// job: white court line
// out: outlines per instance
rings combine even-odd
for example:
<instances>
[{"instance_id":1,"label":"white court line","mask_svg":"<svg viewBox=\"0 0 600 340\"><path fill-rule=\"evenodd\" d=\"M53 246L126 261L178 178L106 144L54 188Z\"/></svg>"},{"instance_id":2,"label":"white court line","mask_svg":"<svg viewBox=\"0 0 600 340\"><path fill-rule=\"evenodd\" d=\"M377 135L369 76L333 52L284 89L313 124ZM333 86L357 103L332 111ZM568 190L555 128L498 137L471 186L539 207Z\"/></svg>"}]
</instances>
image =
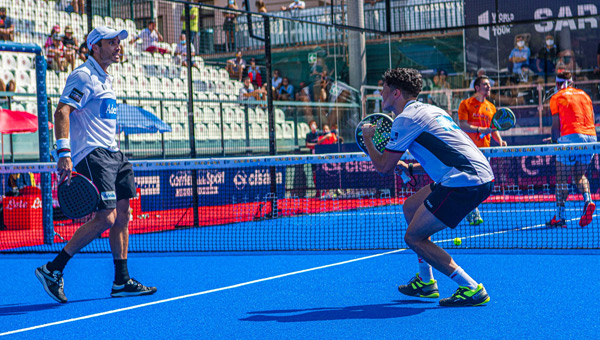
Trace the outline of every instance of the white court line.
<instances>
[{"instance_id":1,"label":"white court line","mask_svg":"<svg viewBox=\"0 0 600 340\"><path fill-rule=\"evenodd\" d=\"M246 282L219 288L180 296L138 305L108 311L70 319L59 321L1 333L0 336L8 335L30 331L42 328L74 322L131 310L160 304L198 296L236 288L271 280L318 270L346 264L392 254L401 252L408 249L399 249L395 250L354 259L292 272ZM506 233L513 231L517 231L545 227L545 223L532 226L516 228L508 230L486 233L476 235L461 237L465 239L469 239ZM454 239L437 240L433 243L439 243L452 242ZM571 219L570 221L577 219Z\"/></svg>"},{"instance_id":2,"label":"white court line","mask_svg":"<svg viewBox=\"0 0 600 340\"><path fill-rule=\"evenodd\" d=\"M180 296L148 303L103 312L75 318L49 323L21 329L0 333L0 336L10 335L52 326L88 319L121 312L160 304L198 296L231 289L271 280L327 268L373 258L400 252L407 250L408 249L398 249L391 251L382 253L354 259L336 263L321 266L269 277L246 282L219 288Z\"/></svg>"}]
</instances>

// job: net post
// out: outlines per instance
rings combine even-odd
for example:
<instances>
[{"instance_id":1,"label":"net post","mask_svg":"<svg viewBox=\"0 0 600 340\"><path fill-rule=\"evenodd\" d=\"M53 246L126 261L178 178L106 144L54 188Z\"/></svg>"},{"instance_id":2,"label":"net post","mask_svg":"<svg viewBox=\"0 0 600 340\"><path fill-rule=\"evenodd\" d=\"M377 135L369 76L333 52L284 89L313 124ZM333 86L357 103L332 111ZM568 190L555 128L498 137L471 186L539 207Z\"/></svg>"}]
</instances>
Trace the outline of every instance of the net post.
<instances>
[{"instance_id":1,"label":"net post","mask_svg":"<svg viewBox=\"0 0 600 340\"><path fill-rule=\"evenodd\" d=\"M270 20L269 16L263 16L264 22L264 33L265 51L266 71L267 93L268 122L269 130L269 147L270 155L274 156L277 154L276 141L276 133L275 118L273 104L273 96L271 82L271 50L270 27ZM273 165L270 169L270 189L272 194L271 205L271 213L273 218L278 217L277 202L277 174L276 169Z\"/></svg>"},{"instance_id":2,"label":"net post","mask_svg":"<svg viewBox=\"0 0 600 340\"><path fill-rule=\"evenodd\" d=\"M48 122L48 111L46 85L46 79L47 63L45 57L40 54L36 54L35 61L37 94L38 116L38 133L40 162L50 162L50 140ZM52 196L52 192L51 173L46 172L41 174L42 210L43 236L44 244L53 244L54 236Z\"/></svg>"}]
</instances>

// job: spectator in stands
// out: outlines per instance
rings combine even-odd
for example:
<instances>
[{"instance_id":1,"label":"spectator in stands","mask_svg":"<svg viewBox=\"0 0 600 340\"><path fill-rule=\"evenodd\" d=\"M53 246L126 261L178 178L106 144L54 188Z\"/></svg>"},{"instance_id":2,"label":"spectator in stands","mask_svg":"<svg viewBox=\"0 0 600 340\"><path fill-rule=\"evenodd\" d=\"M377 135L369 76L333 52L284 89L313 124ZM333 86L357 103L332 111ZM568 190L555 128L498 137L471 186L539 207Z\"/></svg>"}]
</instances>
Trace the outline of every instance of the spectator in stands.
<instances>
[{"instance_id":1,"label":"spectator in stands","mask_svg":"<svg viewBox=\"0 0 600 340\"><path fill-rule=\"evenodd\" d=\"M308 132L305 138L305 145L310 151L310 153L315 153L314 151L315 147L318 143L319 139L319 134L317 130L317 125L316 121L312 120L309 123L310 132Z\"/></svg>"},{"instance_id":2,"label":"spectator in stands","mask_svg":"<svg viewBox=\"0 0 600 340\"><path fill-rule=\"evenodd\" d=\"M30 172L24 173L14 173L9 175L7 183L10 191L6 193L6 196L18 196L20 189L27 187L36 186L36 181L34 177L34 174Z\"/></svg>"},{"instance_id":3,"label":"spectator in stands","mask_svg":"<svg viewBox=\"0 0 600 340\"><path fill-rule=\"evenodd\" d=\"M472 80L469 87L470 89L474 89L474 83L478 76L479 77L486 75L486 71L484 68L480 68L477 72L477 76L474 78ZM491 87L494 87L495 83L494 79L488 78Z\"/></svg>"},{"instance_id":4,"label":"spectator in stands","mask_svg":"<svg viewBox=\"0 0 600 340\"><path fill-rule=\"evenodd\" d=\"M338 142L337 135L331 131L329 126L326 124L324 124L322 130L322 135L318 137L318 141L317 142L318 145L324 145L335 144Z\"/></svg>"},{"instance_id":5,"label":"spectator in stands","mask_svg":"<svg viewBox=\"0 0 600 340\"><path fill-rule=\"evenodd\" d=\"M556 70L566 70L571 72L571 76L575 82L576 81L589 80L582 72L582 70L578 63L577 63L574 51L570 49L566 49L559 52L557 56L557 61Z\"/></svg>"},{"instance_id":6,"label":"spectator in stands","mask_svg":"<svg viewBox=\"0 0 600 340\"><path fill-rule=\"evenodd\" d=\"M289 80L287 77L283 77L281 86L279 89L279 96L280 100L285 101L293 101L294 99L294 88L292 84L290 84Z\"/></svg>"},{"instance_id":7,"label":"spectator in stands","mask_svg":"<svg viewBox=\"0 0 600 340\"><path fill-rule=\"evenodd\" d=\"M511 52L509 56L509 62L512 63L512 73L517 74L521 72L521 66L523 63L527 63L531 55L530 49L526 44L525 37L522 35L517 35L515 39L515 46Z\"/></svg>"},{"instance_id":8,"label":"spectator in stands","mask_svg":"<svg viewBox=\"0 0 600 340\"><path fill-rule=\"evenodd\" d=\"M280 85L281 87L282 79L280 75L280 71L277 69L276 68L273 72L272 81L272 85L278 92Z\"/></svg>"},{"instance_id":9,"label":"spectator in stands","mask_svg":"<svg viewBox=\"0 0 600 340\"><path fill-rule=\"evenodd\" d=\"M199 7L195 6L190 6L190 40L192 47L194 47L195 41L198 34L199 26ZM184 5L180 19L182 23L182 29L181 33L185 35L186 33L185 9Z\"/></svg>"},{"instance_id":10,"label":"spectator in stands","mask_svg":"<svg viewBox=\"0 0 600 340\"><path fill-rule=\"evenodd\" d=\"M3 80L0 77L0 92L6 91L7 92L15 92L16 90L16 83L14 79L12 79L7 83L9 84L5 84ZM1 97L5 99L7 98L5 97Z\"/></svg>"},{"instance_id":11,"label":"spectator in stands","mask_svg":"<svg viewBox=\"0 0 600 340\"><path fill-rule=\"evenodd\" d=\"M335 134L336 137L338 141L338 143L342 144L343 142L343 138L339 133L338 125L337 123L333 123L331 127L331 133Z\"/></svg>"},{"instance_id":12,"label":"spectator in stands","mask_svg":"<svg viewBox=\"0 0 600 340\"><path fill-rule=\"evenodd\" d=\"M550 108L552 115L552 136L544 141L562 144L577 143L594 143L598 140L594 123L594 110L590 97L583 91L572 87L572 72L560 70L557 66L556 85L557 93L550 98ZM556 157L556 213L550 222L545 223L547 227L566 227L566 220L565 203L569 195L568 184L570 180L576 184L584 199L584 207L578 226L585 227L592 221L595 205L592 200L589 182L585 174L591 161L592 155L571 155L560 155Z\"/></svg>"},{"instance_id":13,"label":"spectator in stands","mask_svg":"<svg viewBox=\"0 0 600 340\"><path fill-rule=\"evenodd\" d=\"M55 35L58 35L60 32L60 26L58 25L54 25L51 30L51 32L47 39L45 43L45 48L47 48L53 45L53 41L52 37Z\"/></svg>"},{"instance_id":14,"label":"spectator in stands","mask_svg":"<svg viewBox=\"0 0 600 340\"><path fill-rule=\"evenodd\" d=\"M71 5L73 12L83 15L85 12L85 0L72 0L71 3Z\"/></svg>"},{"instance_id":15,"label":"spectator in stands","mask_svg":"<svg viewBox=\"0 0 600 340\"><path fill-rule=\"evenodd\" d=\"M7 11L5 7L0 7L0 40L7 41L13 41L14 39L14 24L12 20L8 15L7 17Z\"/></svg>"},{"instance_id":16,"label":"spectator in stands","mask_svg":"<svg viewBox=\"0 0 600 340\"><path fill-rule=\"evenodd\" d=\"M73 35L73 31L71 26L65 26L65 34L62 38L62 42L64 47L66 63L71 66L71 70L75 70L75 62L77 57L78 47L78 43L76 39Z\"/></svg>"},{"instance_id":17,"label":"spectator in stands","mask_svg":"<svg viewBox=\"0 0 600 340\"><path fill-rule=\"evenodd\" d=\"M87 41L87 33L84 37L83 42L80 46L78 51L78 55L79 59L85 62L88 59L89 55L89 49L88 49L86 41Z\"/></svg>"},{"instance_id":18,"label":"spectator in stands","mask_svg":"<svg viewBox=\"0 0 600 340\"><path fill-rule=\"evenodd\" d=\"M545 44L539 51L537 56L536 63L537 70L540 75L544 76L544 80L549 75L553 74L554 72L557 59L557 48L555 44L553 34L547 34L545 38Z\"/></svg>"},{"instance_id":19,"label":"spectator in stands","mask_svg":"<svg viewBox=\"0 0 600 340\"><path fill-rule=\"evenodd\" d=\"M187 68L187 45L186 36L183 32L180 36L180 40L175 49L174 54L174 60L175 64L180 65ZM193 44L191 44L191 57L195 56L195 49ZM198 67L197 63L192 59L192 67Z\"/></svg>"},{"instance_id":20,"label":"spectator in stands","mask_svg":"<svg viewBox=\"0 0 600 340\"><path fill-rule=\"evenodd\" d=\"M237 79L240 81L242 81L243 74L246 67L246 63L244 59L242 57L242 51L237 51L235 57L236 55L236 57L227 61L226 68L231 78Z\"/></svg>"},{"instance_id":21,"label":"spectator in stands","mask_svg":"<svg viewBox=\"0 0 600 340\"><path fill-rule=\"evenodd\" d=\"M146 28L136 37L130 41L130 44L134 44L138 40L142 39L142 51L151 52L151 53L158 52L162 54L168 53L168 50L159 46L159 42L161 42L164 40L162 35L158 31L156 27L156 23L154 21L150 21L147 28Z\"/></svg>"},{"instance_id":22,"label":"spectator in stands","mask_svg":"<svg viewBox=\"0 0 600 340\"><path fill-rule=\"evenodd\" d=\"M261 87L262 85L262 76L259 68L256 64L255 58L251 58L250 62L250 66L248 68L248 76L250 77L252 84L256 87Z\"/></svg>"},{"instance_id":23,"label":"spectator in stands","mask_svg":"<svg viewBox=\"0 0 600 340\"><path fill-rule=\"evenodd\" d=\"M225 33L226 39L226 50L231 51L235 50L235 38L236 22L236 18L239 14L237 12L227 11L223 11L224 18L223 29ZM234 9L239 9L235 1L236 0L228 0L227 8Z\"/></svg>"},{"instance_id":24,"label":"spectator in stands","mask_svg":"<svg viewBox=\"0 0 600 340\"><path fill-rule=\"evenodd\" d=\"M255 3L257 10L257 12L262 13L267 13L267 9L264 0L257 0Z\"/></svg>"},{"instance_id":25,"label":"spectator in stands","mask_svg":"<svg viewBox=\"0 0 600 340\"><path fill-rule=\"evenodd\" d=\"M433 102L433 104L447 111L449 110L449 104L452 98L448 98L448 92L443 90L447 90L451 88L451 86L447 80L447 72L441 68L437 73L433 80L434 84L432 90L437 91L443 91L431 94L431 99Z\"/></svg>"},{"instance_id":26,"label":"spectator in stands","mask_svg":"<svg viewBox=\"0 0 600 340\"><path fill-rule=\"evenodd\" d=\"M258 101L266 99L267 92L265 87L254 89L251 84L250 77L244 77L244 86L240 89L239 94L239 100L256 100Z\"/></svg>"},{"instance_id":27,"label":"spectator in stands","mask_svg":"<svg viewBox=\"0 0 600 340\"><path fill-rule=\"evenodd\" d=\"M294 10L298 10L305 9L305 2L300 0L294 0L291 4L286 7L287 6L281 6L281 10L283 11Z\"/></svg>"},{"instance_id":28,"label":"spectator in stands","mask_svg":"<svg viewBox=\"0 0 600 340\"><path fill-rule=\"evenodd\" d=\"M64 46L62 40L58 34L54 34L51 38L51 43L46 49L46 53L48 68L58 72L62 72L66 71L66 63Z\"/></svg>"}]
</instances>

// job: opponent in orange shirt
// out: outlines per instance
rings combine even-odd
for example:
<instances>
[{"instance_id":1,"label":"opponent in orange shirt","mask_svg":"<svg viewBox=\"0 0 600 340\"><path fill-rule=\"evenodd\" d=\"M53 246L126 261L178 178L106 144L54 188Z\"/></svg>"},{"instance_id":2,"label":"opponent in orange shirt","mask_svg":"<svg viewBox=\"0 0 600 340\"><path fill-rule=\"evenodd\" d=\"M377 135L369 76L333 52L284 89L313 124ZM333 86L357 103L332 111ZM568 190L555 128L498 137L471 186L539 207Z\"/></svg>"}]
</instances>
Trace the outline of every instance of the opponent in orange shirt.
<instances>
[{"instance_id":1,"label":"opponent in orange shirt","mask_svg":"<svg viewBox=\"0 0 600 340\"><path fill-rule=\"evenodd\" d=\"M490 128L492 118L496 110L494 104L487 100L490 94L491 87L490 80L487 76L483 75L477 77L474 82L475 94L471 97L462 101L459 106L458 115L460 128L471 138L477 147L490 147L490 134L497 141L500 146L506 146L507 144L500 135L499 132ZM467 216L467 220L470 225L479 225L484 222L480 215L478 207ZM485 135L481 139L481 134Z\"/></svg>"},{"instance_id":2,"label":"opponent in orange shirt","mask_svg":"<svg viewBox=\"0 0 600 340\"><path fill-rule=\"evenodd\" d=\"M490 147L490 135L497 141L500 146L505 146L507 145L500 135L499 132L490 128L492 118L496 110L494 104L487 100L490 94L491 87L489 78L483 74L475 79L474 84L475 94L471 97L462 101L460 104L458 112L459 126L473 141L479 147ZM486 135L481 139L481 134Z\"/></svg>"},{"instance_id":3,"label":"opponent in orange shirt","mask_svg":"<svg viewBox=\"0 0 600 340\"><path fill-rule=\"evenodd\" d=\"M571 71L558 71L556 78L556 86L559 91L550 98L550 108L552 115L552 134L551 141L561 143L595 143L597 139L594 123L594 113L591 98L583 91L572 87ZM565 205L568 195L568 178L570 174L584 198L584 209L578 225L584 227L591 223L596 205L592 201L590 191L589 182L585 174L587 168L591 161L592 155L558 155L556 159L556 198L557 206L556 215L546 225L550 227L566 227L565 212Z\"/></svg>"}]
</instances>

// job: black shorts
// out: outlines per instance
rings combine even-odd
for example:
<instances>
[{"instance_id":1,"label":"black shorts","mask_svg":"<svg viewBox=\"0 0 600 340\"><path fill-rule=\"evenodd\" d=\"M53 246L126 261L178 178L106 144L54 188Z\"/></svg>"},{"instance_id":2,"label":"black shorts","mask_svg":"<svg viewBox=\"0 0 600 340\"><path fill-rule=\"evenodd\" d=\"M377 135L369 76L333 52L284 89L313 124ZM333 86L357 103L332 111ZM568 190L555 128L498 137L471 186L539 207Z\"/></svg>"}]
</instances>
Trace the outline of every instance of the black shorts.
<instances>
[{"instance_id":1,"label":"black shorts","mask_svg":"<svg viewBox=\"0 0 600 340\"><path fill-rule=\"evenodd\" d=\"M111 209L116 208L117 201L136 197L136 190L132 166L124 154L120 151L112 152L102 148L96 148L75 166L76 171L90 179L98 189L101 195L101 199L98 205L98 210Z\"/></svg>"},{"instance_id":2,"label":"black shorts","mask_svg":"<svg viewBox=\"0 0 600 340\"><path fill-rule=\"evenodd\" d=\"M468 187L447 187L434 183L430 184L431 192L424 202L425 206L428 210L448 227L455 228L463 218L482 203L491 193L494 185L492 181L481 185Z\"/></svg>"}]
</instances>

